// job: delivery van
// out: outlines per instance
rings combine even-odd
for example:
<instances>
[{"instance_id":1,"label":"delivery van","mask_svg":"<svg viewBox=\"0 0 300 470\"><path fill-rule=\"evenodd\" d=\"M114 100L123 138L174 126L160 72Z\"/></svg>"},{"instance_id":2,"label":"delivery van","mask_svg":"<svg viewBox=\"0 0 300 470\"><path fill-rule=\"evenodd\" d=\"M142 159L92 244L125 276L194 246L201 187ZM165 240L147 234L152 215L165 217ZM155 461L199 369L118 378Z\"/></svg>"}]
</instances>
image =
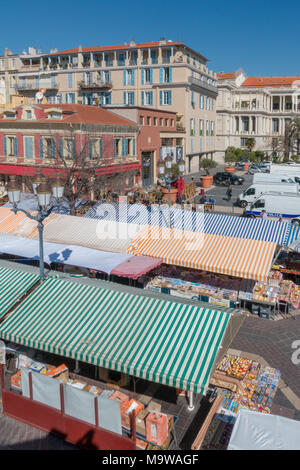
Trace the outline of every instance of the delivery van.
<instances>
[{"instance_id":1,"label":"delivery van","mask_svg":"<svg viewBox=\"0 0 300 470\"><path fill-rule=\"evenodd\" d=\"M281 182L275 183L270 183L262 182L253 184L249 187L242 193L237 197L237 202L239 206L245 208L249 204L253 203L260 195L266 192L274 191L291 193L298 194L300 189L299 184L295 183L285 183Z\"/></svg>"},{"instance_id":2,"label":"delivery van","mask_svg":"<svg viewBox=\"0 0 300 470\"><path fill-rule=\"evenodd\" d=\"M300 183L300 178L299 176L299 181L296 181L294 176L288 174L274 173L255 173L253 176L253 181L252 179L253 184L258 183L264 182L267 183Z\"/></svg>"},{"instance_id":3,"label":"delivery van","mask_svg":"<svg viewBox=\"0 0 300 470\"><path fill-rule=\"evenodd\" d=\"M248 205L245 210L245 215L248 217L258 217L262 216L262 211L264 210L268 218L278 219L280 218L285 221L289 220L296 225L300 225L300 194L283 192L270 191L259 196L254 203Z\"/></svg>"},{"instance_id":4,"label":"delivery van","mask_svg":"<svg viewBox=\"0 0 300 470\"><path fill-rule=\"evenodd\" d=\"M289 165L279 164L272 164L270 167L270 174L279 174L277 173L283 174L296 175L300 176L300 165L294 164Z\"/></svg>"}]
</instances>

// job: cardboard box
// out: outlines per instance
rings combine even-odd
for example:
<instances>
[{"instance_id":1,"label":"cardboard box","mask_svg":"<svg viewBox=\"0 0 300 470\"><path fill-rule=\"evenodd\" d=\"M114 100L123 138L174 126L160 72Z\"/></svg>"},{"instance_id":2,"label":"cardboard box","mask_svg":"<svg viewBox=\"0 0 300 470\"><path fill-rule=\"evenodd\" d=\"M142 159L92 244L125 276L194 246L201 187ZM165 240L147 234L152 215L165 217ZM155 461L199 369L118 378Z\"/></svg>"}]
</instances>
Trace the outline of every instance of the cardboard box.
<instances>
[{"instance_id":1,"label":"cardboard box","mask_svg":"<svg viewBox=\"0 0 300 470\"><path fill-rule=\"evenodd\" d=\"M78 380L74 380L71 382L71 386L72 386L78 389L82 390L88 385L86 384L88 383L84 382Z\"/></svg>"},{"instance_id":2,"label":"cardboard box","mask_svg":"<svg viewBox=\"0 0 300 470\"><path fill-rule=\"evenodd\" d=\"M168 419L167 415L160 413L154 413L150 412L146 419L146 436L148 441L161 446L166 442L168 435Z\"/></svg>"},{"instance_id":3,"label":"cardboard box","mask_svg":"<svg viewBox=\"0 0 300 470\"><path fill-rule=\"evenodd\" d=\"M121 407L121 420L122 426L127 427L125 428L131 429L131 415L133 412L136 416L140 411L144 409L144 405L134 399L130 399L129 401L124 403Z\"/></svg>"},{"instance_id":4,"label":"cardboard box","mask_svg":"<svg viewBox=\"0 0 300 470\"><path fill-rule=\"evenodd\" d=\"M150 411L155 412L159 412L160 414L161 410L161 404L158 403L152 400L152 402L151 400L147 407L148 412Z\"/></svg>"},{"instance_id":5,"label":"cardboard box","mask_svg":"<svg viewBox=\"0 0 300 470\"><path fill-rule=\"evenodd\" d=\"M122 406L127 404L129 401L129 397L125 394L121 392L117 391L115 391L110 397L110 399L115 400L120 402L120 406L122 409Z\"/></svg>"},{"instance_id":6,"label":"cardboard box","mask_svg":"<svg viewBox=\"0 0 300 470\"><path fill-rule=\"evenodd\" d=\"M138 414L136 416L136 432L144 437L146 437L146 421L145 421L147 414L148 416L149 410L147 409L142 409L144 410L140 410Z\"/></svg>"},{"instance_id":7,"label":"cardboard box","mask_svg":"<svg viewBox=\"0 0 300 470\"><path fill-rule=\"evenodd\" d=\"M65 383L66 383L69 378L69 372L68 367L64 364L62 364L61 366L48 368L48 369L46 373L47 376L56 378L60 380Z\"/></svg>"},{"instance_id":8,"label":"cardboard box","mask_svg":"<svg viewBox=\"0 0 300 470\"><path fill-rule=\"evenodd\" d=\"M19 370L19 371L11 376L11 381L10 379L11 387L16 389L18 390L21 390L21 370Z\"/></svg>"}]
</instances>

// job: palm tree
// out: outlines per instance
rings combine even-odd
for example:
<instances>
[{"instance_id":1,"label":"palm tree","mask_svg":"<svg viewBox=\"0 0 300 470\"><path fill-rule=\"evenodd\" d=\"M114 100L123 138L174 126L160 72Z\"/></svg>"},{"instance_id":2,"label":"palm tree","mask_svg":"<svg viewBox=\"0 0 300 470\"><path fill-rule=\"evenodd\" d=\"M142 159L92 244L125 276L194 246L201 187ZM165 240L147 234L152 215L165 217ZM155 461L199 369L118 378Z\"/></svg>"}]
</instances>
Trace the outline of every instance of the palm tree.
<instances>
[{"instance_id":1,"label":"palm tree","mask_svg":"<svg viewBox=\"0 0 300 470\"><path fill-rule=\"evenodd\" d=\"M254 138L248 138L246 141L246 146L249 151L251 151L255 148L256 142Z\"/></svg>"},{"instance_id":2,"label":"palm tree","mask_svg":"<svg viewBox=\"0 0 300 470\"><path fill-rule=\"evenodd\" d=\"M288 128L288 131L290 138L292 150L299 158L300 154L300 118L297 117L290 121Z\"/></svg>"}]
</instances>

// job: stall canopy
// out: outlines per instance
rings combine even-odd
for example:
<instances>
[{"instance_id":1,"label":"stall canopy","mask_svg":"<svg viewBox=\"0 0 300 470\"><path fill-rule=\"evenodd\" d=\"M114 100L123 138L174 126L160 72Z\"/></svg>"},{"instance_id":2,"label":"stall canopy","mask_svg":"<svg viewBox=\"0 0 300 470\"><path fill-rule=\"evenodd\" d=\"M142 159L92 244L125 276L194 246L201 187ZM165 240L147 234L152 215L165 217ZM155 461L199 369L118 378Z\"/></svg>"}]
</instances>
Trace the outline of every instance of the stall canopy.
<instances>
[{"instance_id":1,"label":"stall canopy","mask_svg":"<svg viewBox=\"0 0 300 470\"><path fill-rule=\"evenodd\" d=\"M131 245L128 250L131 254L162 258L165 263L180 266L197 269L249 279L266 281L269 272L271 267L274 254L277 245L274 243L256 240L234 238L210 234L202 234L193 232L183 231L155 226L148 226L139 232L133 239Z\"/></svg>"},{"instance_id":2,"label":"stall canopy","mask_svg":"<svg viewBox=\"0 0 300 470\"><path fill-rule=\"evenodd\" d=\"M132 278L136 279L153 269L160 265L163 261L162 259L142 256L143 257L135 256L131 256L112 270L111 273L113 275Z\"/></svg>"},{"instance_id":3,"label":"stall canopy","mask_svg":"<svg viewBox=\"0 0 300 470\"><path fill-rule=\"evenodd\" d=\"M140 378L181 389L202 393L206 393L212 368L230 320L230 313L200 308L194 305L173 302L154 297L136 295L123 290L100 288L90 281L86 283L60 279L48 278L0 324L0 338L19 344L128 374Z\"/></svg>"},{"instance_id":4,"label":"stall canopy","mask_svg":"<svg viewBox=\"0 0 300 470\"><path fill-rule=\"evenodd\" d=\"M116 203L99 203L87 212L84 217L89 218L94 218L100 220L113 220L117 221L137 224L141 226L152 225L156 226L169 227L169 213L171 217L172 227L181 230L192 231L241 238L274 242L280 245L288 245L290 237L294 237L294 227L290 224L283 222L253 218L240 217L218 214L199 212L178 208L173 208L169 211L169 207L152 205L151 208L140 204L135 204L131 205L123 203L118 204Z\"/></svg>"},{"instance_id":5,"label":"stall canopy","mask_svg":"<svg viewBox=\"0 0 300 470\"><path fill-rule=\"evenodd\" d=\"M239 411L228 446L228 450L300 450L300 422L298 421L275 415L251 411L243 409Z\"/></svg>"},{"instance_id":6,"label":"stall canopy","mask_svg":"<svg viewBox=\"0 0 300 470\"><path fill-rule=\"evenodd\" d=\"M29 272L16 270L0 267L0 320L22 297L39 279L39 275Z\"/></svg>"},{"instance_id":7,"label":"stall canopy","mask_svg":"<svg viewBox=\"0 0 300 470\"><path fill-rule=\"evenodd\" d=\"M163 260L145 257L136 257L128 254L116 253L95 250L75 245L67 245L44 242L44 261L48 264L55 263L59 263L92 269L115 275L136 278L156 267L162 263ZM0 252L34 260L39 260L39 244L38 240L10 235L0 233Z\"/></svg>"}]
</instances>

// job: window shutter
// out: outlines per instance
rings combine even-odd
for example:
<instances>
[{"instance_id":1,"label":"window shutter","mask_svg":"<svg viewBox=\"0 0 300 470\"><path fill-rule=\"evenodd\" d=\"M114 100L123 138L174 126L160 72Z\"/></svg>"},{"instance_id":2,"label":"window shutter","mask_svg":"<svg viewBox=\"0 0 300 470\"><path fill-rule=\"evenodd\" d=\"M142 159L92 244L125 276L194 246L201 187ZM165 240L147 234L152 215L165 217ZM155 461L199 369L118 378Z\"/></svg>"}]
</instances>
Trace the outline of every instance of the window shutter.
<instances>
[{"instance_id":1,"label":"window shutter","mask_svg":"<svg viewBox=\"0 0 300 470\"><path fill-rule=\"evenodd\" d=\"M123 104L127 104L127 94L124 90L123 95Z\"/></svg>"},{"instance_id":2,"label":"window shutter","mask_svg":"<svg viewBox=\"0 0 300 470\"><path fill-rule=\"evenodd\" d=\"M160 89L160 105L164 104L163 103L163 93Z\"/></svg>"},{"instance_id":3,"label":"window shutter","mask_svg":"<svg viewBox=\"0 0 300 470\"><path fill-rule=\"evenodd\" d=\"M144 78L145 70L143 69L141 69L141 85L144 85Z\"/></svg>"},{"instance_id":4,"label":"window shutter","mask_svg":"<svg viewBox=\"0 0 300 470\"><path fill-rule=\"evenodd\" d=\"M126 144L127 140L128 139L124 138L122 140L122 156L126 156Z\"/></svg>"},{"instance_id":5,"label":"window shutter","mask_svg":"<svg viewBox=\"0 0 300 470\"><path fill-rule=\"evenodd\" d=\"M63 158L64 156L64 143L63 138L60 138L59 141L60 157Z\"/></svg>"},{"instance_id":6,"label":"window shutter","mask_svg":"<svg viewBox=\"0 0 300 470\"><path fill-rule=\"evenodd\" d=\"M7 138L8 137L4 136L4 141L3 139L4 147L4 155L7 156Z\"/></svg>"},{"instance_id":7,"label":"window shutter","mask_svg":"<svg viewBox=\"0 0 300 470\"><path fill-rule=\"evenodd\" d=\"M153 82L153 70L154 69L150 68L150 84L154 83Z\"/></svg>"},{"instance_id":8,"label":"window shutter","mask_svg":"<svg viewBox=\"0 0 300 470\"><path fill-rule=\"evenodd\" d=\"M151 90L150 95L150 104L152 107L153 103L153 93Z\"/></svg>"},{"instance_id":9,"label":"window shutter","mask_svg":"<svg viewBox=\"0 0 300 470\"><path fill-rule=\"evenodd\" d=\"M101 137L99 140L99 158L102 158L103 154L102 156L103 149L103 145Z\"/></svg>"},{"instance_id":10,"label":"window shutter","mask_svg":"<svg viewBox=\"0 0 300 470\"><path fill-rule=\"evenodd\" d=\"M169 82L172 83L172 67L170 67L169 70Z\"/></svg>"},{"instance_id":11,"label":"window shutter","mask_svg":"<svg viewBox=\"0 0 300 470\"><path fill-rule=\"evenodd\" d=\"M163 68L160 68L160 83L163 83Z\"/></svg>"},{"instance_id":12,"label":"window shutter","mask_svg":"<svg viewBox=\"0 0 300 470\"><path fill-rule=\"evenodd\" d=\"M136 139L133 139L132 142L132 155L136 155Z\"/></svg>"},{"instance_id":13,"label":"window shutter","mask_svg":"<svg viewBox=\"0 0 300 470\"><path fill-rule=\"evenodd\" d=\"M68 87L71 88L73 87L73 75L70 71L68 74Z\"/></svg>"},{"instance_id":14,"label":"window shutter","mask_svg":"<svg viewBox=\"0 0 300 470\"><path fill-rule=\"evenodd\" d=\"M116 144L116 140L114 137L113 142L113 155L114 157L117 156L117 149Z\"/></svg>"},{"instance_id":15,"label":"window shutter","mask_svg":"<svg viewBox=\"0 0 300 470\"><path fill-rule=\"evenodd\" d=\"M14 152L15 156L18 156L18 139L16 136L14 139Z\"/></svg>"},{"instance_id":16,"label":"window shutter","mask_svg":"<svg viewBox=\"0 0 300 470\"><path fill-rule=\"evenodd\" d=\"M168 104L171 105L172 105L172 92L170 89L168 92Z\"/></svg>"},{"instance_id":17,"label":"window shutter","mask_svg":"<svg viewBox=\"0 0 300 470\"><path fill-rule=\"evenodd\" d=\"M141 103L143 107L144 104L144 91L142 91L141 94Z\"/></svg>"},{"instance_id":18,"label":"window shutter","mask_svg":"<svg viewBox=\"0 0 300 470\"><path fill-rule=\"evenodd\" d=\"M39 147L40 159L43 159L44 158L43 151L43 139L41 136L39 139Z\"/></svg>"},{"instance_id":19,"label":"window shutter","mask_svg":"<svg viewBox=\"0 0 300 470\"><path fill-rule=\"evenodd\" d=\"M54 138L53 138L51 142L52 152L52 158L55 159L56 157L56 142Z\"/></svg>"},{"instance_id":20,"label":"window shutter","mask_svg":"<svg viewBox=\"0 0 300 470\"><path fill-rule=\"evenodd\" d=\"M135 83L135 70L133 69L132 71L131 84L132 85L136 84Z\"/></svg>"},{"instance_id":21,"label":"window shutter","mask_svg":"<svg viewBox=\"0 0 300 470\"><path fill-rule=\"evenodd\" d=\"M92 143L91 139L89 139L88 144L88 156L89 160L92 160L93 155L92 154Z\"/></svg>"},{"instance_id":22,"label":"window shutter","mask_svg":"<svg viewBox=\"0 0 300 470\"><path fill-rule=\"evenodd\" d=\"M135 105L135 92L132 92L132 105Z\"/></svg>"},{"instance_id":23,"label":"window shutter","mask_svg":"<svg viewBox=\"0 0 300 470\"><path fill-rule=\"evenodd\" d=\"M127 71L125 70L123 70L123 85L126 86L127 82Z\"/></svg>"}]
</instances>

